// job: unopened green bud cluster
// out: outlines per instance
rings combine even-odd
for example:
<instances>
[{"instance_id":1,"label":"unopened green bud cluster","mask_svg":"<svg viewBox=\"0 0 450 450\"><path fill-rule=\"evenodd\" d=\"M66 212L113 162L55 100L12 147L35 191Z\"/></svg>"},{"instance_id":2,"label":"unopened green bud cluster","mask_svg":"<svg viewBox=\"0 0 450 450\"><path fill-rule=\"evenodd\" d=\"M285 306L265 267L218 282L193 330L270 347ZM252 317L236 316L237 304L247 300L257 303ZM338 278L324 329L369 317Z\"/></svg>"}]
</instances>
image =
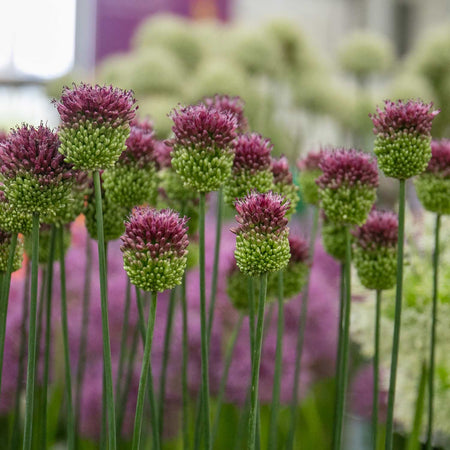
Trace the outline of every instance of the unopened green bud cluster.
<instances>
[{"instance_id":1,"label":"unopened green bud cluster","mask_svg":"<svg viewBox=\"0 0 450 450\"><path fill-rule=\"evenodd\" d=\"M10 252L11 244L11 234L0 230L0 274L7 271L8 261ZM18 238L13 258L13 263L12 272L16 271L20 269L22 265L24 247L22 238Z\"/></svg>"},{"instance_id":2,"label":"unopened green bud cluster","mask_svg":"<svg viewBox=\"0 0 450 450\"><path fill-rule=\"evenodd\" d=\"M325 251L331 256L337 260L341 262L345 262L346 250L346 225L335 223L331 221L324 217L322 224L322 228L321 232L322 236L322 240Z\"/></svg>"}]
</instances>

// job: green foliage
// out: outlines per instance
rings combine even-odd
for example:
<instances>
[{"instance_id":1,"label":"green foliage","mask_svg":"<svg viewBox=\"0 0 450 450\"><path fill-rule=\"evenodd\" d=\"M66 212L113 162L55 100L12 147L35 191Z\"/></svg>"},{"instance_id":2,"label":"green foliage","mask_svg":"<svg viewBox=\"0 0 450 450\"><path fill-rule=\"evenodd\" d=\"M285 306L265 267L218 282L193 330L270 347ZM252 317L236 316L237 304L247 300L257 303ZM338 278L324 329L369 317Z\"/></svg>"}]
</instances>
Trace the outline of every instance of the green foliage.
<instances>
[{"instance_id":1,"label":"green foliage","mask_svg":"<svg viewBox=\"0 0 450 450\"><path fill-rule=\"evenodd\" d=\"M48 262L49 258L51 235L51 229L49 225L45 224L41 224L39 235L39 264L45 264ZM70 228L66 227L63 227L63 241L64 253L66 253L70 246L71 242L71 237ZM31 259L32 251L32 236L29 234L25 236L24 249L29 259ZM59 239L55 239L55 251L54 255L58 255L60 251ZM53 257L57 260L57 256Z\"/></svg>"}]
</instances>

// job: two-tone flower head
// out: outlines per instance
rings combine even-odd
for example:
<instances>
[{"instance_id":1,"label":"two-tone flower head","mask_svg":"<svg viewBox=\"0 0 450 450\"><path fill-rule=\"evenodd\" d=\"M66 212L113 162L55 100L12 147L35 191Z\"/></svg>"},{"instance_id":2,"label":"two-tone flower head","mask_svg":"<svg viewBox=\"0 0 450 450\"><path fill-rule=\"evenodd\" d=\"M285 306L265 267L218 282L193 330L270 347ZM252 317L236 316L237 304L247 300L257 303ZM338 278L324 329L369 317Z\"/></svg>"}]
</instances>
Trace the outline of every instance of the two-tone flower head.
<instances>
[{"instance_id":1,"label":"two-tone flower head","mask_svg":"<svg viewBox=\"0 0 450 450\"><path fill-rule=\"evenodd\" d=\"M39 213L43 219L54 220L60 207L65 203L70 200L69 195L73 185L75 172L72 165L64 161L64 157L59 152L60 141L57 134L45 125L41 124L37 127L25 125L12 130L7 140L0 144L0 176L4 185L3 189L10 206L22 214Z\"/></svg>"},{"instance_id":2,"label":"two-tone flower head","mask_svg":"<svg viewBox=\"0 0 450 450\"><path fill-rule=\"evenodd\" d=\"M132 284L145 291L158 292L173 288L181 283L184 272L186 268L188 240L187 233L187 218L181 217L174 211L168 209L162 210L146 207L138 207L132 213L125 225L125 232L122 238L121 250L123 253L124 267Z\"/></svg>"},{"instance_id":3,"label":"two-tone flower head","mask_svg":"<svg viewBox=\"0 0 450 450\"><path fill-rule=\"evenodd\" d=\"M135 206L147 203L155 204L157 192L157 181L156 166L157 162L155 152L155 142L153 126L149 120L139 120L134 119L131 123L130 135L126 141L126 148L122 153L119 159L113 167L106 169L103 175L106 191L113 202L130 210Z\"/></svg>"},{"instance_id":4,"label":"two-tone flower head","mask_svg":"<svg viewBox=\"0 0 450 450\"><path fill-rule=\"evenodd\" d=\"M0 274L7 271L8 262L11 244L12 233L0 229ZM22 238L19 238L15 249L13 260L13 264L12 271L20 270L22 264L23 250L24 250Z\"/></svg>"},{"instance_id":5,"label":"two-tone flower head","mask_svg":"<svg viewBox=\"0 0 450 450\"><path fill-rule=\"evenodd\" d=\"M289 202L283 197L270 191L266 193L260 193L253 191L242 199L236 201L235 206L237 212L236 219L239 225L231 230L236 236L236 243L235 256L237 265L242 272L249 276L254 276L281 270L287 266L290 258L290 250L288 238L289 230L287 226L288 221L286 214L289 208Z\"/></svg>"},{"instance_id":6,"label":"two-tone flower head","mask_svg":"<svg viewBox=\"0 0 450 450\"><path fill-rule=\"evenodd\" d=\"M235 96L221 95L217 94L212 97L208 97L204 98L203 102L206 106L214 108L222 112L230 113L236 117L237 121L237 133L243 133L248 130L248 123L246 118L244 114L244 109L245 103L239 96Z\"/></svg>"},{"instance_id":7,"label":"two-tone flower head","mask_svg":"<svg viewBox=\"0 0 450 450\"><path fill-rule=\"evenodd\" d=\"M301 195L304 202L313 205L319 205L319 196L318 187L316 181L322 172L319 166L324 150L320 150L318 151L310 151L305 158L299 159L297 162L297 167L299 171L299 176L298 180L300 188Z\"/></svg>"},{"instance_id":8,"label":"two-tone flower head","mask_svg":"<svg viewBox=\"0 0 450 450\"><path fill-rule=\"evenodd\" d=\"M366 288L380 290L390 289L395 285L397 265L398 219L394 212L372 210L368 217L366 222L362 226L355 228L352 232L354 237L353 252L353 259L360 281Z\"/></svg>"},{"instance_id":9,"label":"two-tone flower head","mask_svg":"<svg viewBox=\"0 0 450 450\"><path fill-rule=\"evenodd\" d=\"M269 140L256 133L240 135L235 142L235 152L231 174L231 176L224 187L224 194L225 200L228 204L233 205L236 199L242 198L253 190L263 193L269 191L273 186L273 177L271 169L271 153L273 146Z\"/></svg>"},{"instance_id":10,"label":"two-tone flower head","mask_svg":"<svg viewBox=\"0 0 450 450\"><path fill-rule=\"evenodd\" d=\"M387 99L384 106L384 110L377 108L375 114L370 114L374 127L373 131L376 136L374 150L380 168L387 176L399 179L408 179L423 172L426 168L431 157L431 130L433 118L440 112L432 109L432 103L427 104L420 101L409 100L406 103L400 100L395 103Z\"/></svg>"},{"instance_id":11,"label":"two-tone flower head","mask_svg":"<svg viewBox=\"0 0 450 450\"><path fill-rule=\"evenodd\" d=\"M285 197L290 202L290 207L287 213L287 217L289 217L295 212L298 201L299 201L298 188L293 181L293 176L289 166L288 160L284 155L279 158L271 158L271 169L273 177L273 191L278 193Z\"/></svg>"},{"instance_id":12,"label":"two-tone flower head","mask_svg":"<svg viewBox=\"0 0 450 450\"><path fill-rule=\"evenodd\" d=\"M170 116L174 124L172 128L174 137L171 143L173 147L172 156L172 166L186 184L198 192L208 192L218 190L230 176L234 153L234 142L238 125L235 116L228 112L222 112L202 104L184 107L180 107L172 112Z\"/></svg>"},{"instance_id":13,"label":"two-tone flower head","mask_svg":"<svg viewBox=\"0 0 450 450\"><path fill-rule=\"evenodd\" d=\"M378 172L375 160L368 155L356 150L338 149L324 153L319 164L322 174L316 181L319 188L320 205L329 220L333 222L348 225L361 225L366 219L376 198L376 189L378 185Z\"/></svg>"},{"instance_id":14,"label":"two-tone flower head","mask_svg":"<svg viewBox=\"0 0 450 450\"><path fill-rule=\"evenodd\" d=\"M92 86L88 84L82 83L78 85L73 84L72 88L65 87L59 101L55 103L61 119L61 124L59 130L59 135L61 142L60 152L65 156L66 161L72 163L77 169L86 170L98 170L110 167L118 160L122 152L126 149L125 142L130 133L130 123L135 117L135 100L131 91L126 91L110 86Z\"/></svg>"},{"instance_id":15,"label":"two-tone flower head","mask_svg":"<svg viewBox=\"0 0 450 450\"><path fill-rule=\"evenodd\" d=\"M450 214L450 140L443 139L441 140L433 140L431 143L432 156L425 171L414 180L418 197L425 209L440 214Z\"/></svg>"}]
</instances>

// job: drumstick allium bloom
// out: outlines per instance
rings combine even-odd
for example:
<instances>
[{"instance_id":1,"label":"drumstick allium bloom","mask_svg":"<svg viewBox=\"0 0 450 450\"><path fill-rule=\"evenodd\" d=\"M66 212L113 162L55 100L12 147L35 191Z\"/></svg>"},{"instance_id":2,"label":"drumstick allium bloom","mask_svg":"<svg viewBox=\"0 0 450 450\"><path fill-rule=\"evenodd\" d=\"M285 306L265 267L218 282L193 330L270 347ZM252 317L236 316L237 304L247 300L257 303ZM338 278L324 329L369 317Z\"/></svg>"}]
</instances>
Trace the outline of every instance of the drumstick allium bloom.
<instances>
[{"instance_id":1,"label":"drumstick allium bloom","mask_svg":"<svg viewBox=\"0 0 450 450\"><path fill-rule=\"evenodd\" d=\"M318 187L316 183L317 178L322 174L319 165L323 152L322 150L317 152L311 151L309 152L306 157L297 161L297 167L299 171L299 176L298 180L299 182L301 195L304 202L313 205L318 205L319 201L319 196Z\"/></svg>"},{"instance_id":2,"label":"drumstick allium bloom","mask_svg":"<svg viewBox=\"0 0 450 450\"><path fill-rule=\"evenodd\" d=\"M237 133L244 133L248 128L248 123L246 118L244 115L244 109L245 103L239 96L232 97L225 95L220 95L218 94L213 97L208 97L203 100L204 104L209 107L212 107L222 112L230 113L236 117L237 121Z\"/></svg>"},{"instance_id":3,"label":"drumstick allium bloom","mask_svg":"<svg viewBox=\"0 0 450 450\"><path fill-rule=\"evenodd\" d=\"M328 219L333 222L348 225L360 225L365 221L371 209L376 197L376 189L378 185L378 172L376 163L370 156L355 150L338 149L324 154L319 164L322 174L317 180L319 188L320 205L323 209Z\"/></svg>"},{"instance_id":4,"label":"drumstick allium bloom","mask_svg":"<svg viewBox=\"0 0 450 450\"><path fill-rule=\"evenodd\" d=\"M113 166L125 149L125 142L130 133L130 123L135 117L135 100L131 91L126 91L110 86L92 86L88 84L82 83L78 85L73 84L72 88L65 87L59 101L54 101L62 122L59 129L59 135L61 142L60 152L65 156L66 161L72 163L77 169L86 170L99 170Z\"/></svg>"},{"instance_id":5,"label":"drumstick allium bloom","mask_svg":"<svg viewBox=\"0 0 450 450\"><path fill-rule=\"evenodd\" d=\"M293 182L293 176L290 170L288 160L284 155L279 158L271 158L271 169L273 176L273 184L274 186L273 190L283 196L289 201L290 205L287 215L289 217L294 213L299 200L298 191L298 187Z\"/></svg>"},{"instance_id":6,"label":"drumstick allium bloom","mask_svg":"<svg viewBox=\"0 0 450 450\"><path fill-rule=\"evenodd\" d=\"M146 207L138 207L133 212L125 224L125 232L122 238L121 249L123 253L124 267L130 279L131 283L145 291L160 292L174 287L180 284L186 267L188 239L187 234L187 218L179 216L176 212L169 210L158 210Z\"/></svg>"},{"instance_id":7,"label":"drumstick allium bloom","mask_svg":"<svg viewBox=\"0 0 450 450\"><path fill-rule=\"evenodd\" d=\"M374 152L377 157L379 166L386 176L401 179L408 179L423 172L426 168L431 157L431 128L433 119L440 111L432 109L432 103L427 104L420 101L409 100L406 104L400 100L395 103L387 99L384 106L384 110L377 108L376 113L369 115L374 125L373 131L376 136Z\"/></svg>"}]
</instances>

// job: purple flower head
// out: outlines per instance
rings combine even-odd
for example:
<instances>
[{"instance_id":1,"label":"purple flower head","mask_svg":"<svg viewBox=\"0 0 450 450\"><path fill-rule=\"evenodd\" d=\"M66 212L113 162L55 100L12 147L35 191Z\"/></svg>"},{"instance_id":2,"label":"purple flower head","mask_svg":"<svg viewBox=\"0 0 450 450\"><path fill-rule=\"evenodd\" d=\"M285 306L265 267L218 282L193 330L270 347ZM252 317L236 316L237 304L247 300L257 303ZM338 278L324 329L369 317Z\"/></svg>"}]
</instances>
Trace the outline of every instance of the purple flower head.
<instances>
[{"instance_id":1,"label":"purple flower head","mask_svg":"<svg viewBox=\"0 0 450 450\"><path fill-rule=\"evenodd\" d=\"M450 176L450 140L446 139L440 140L433 140L431 143L432 156L429 162L427 167L426 172L434 174L439 176L445 178Z\"/></svg>"},{"instance_id":2,"label":"purple flower head","mask_svg":"<svg viewBox=\"0 0 450 450\"><path fill-rule=\"evenodd\" d=\"M297 161L297 168L301 171L305 171L320 170L319 167L320 162L324 153L322 149L318 151L310 151L305 158L302 158Z\"/></svg>"},{"instance_id":3,"label":"purple flower head","mask_svg":"<svg viewBox=\"0 0 450 450\"><path fill-rule=\"evenodd\" d=\"M135 101L132 91L127 91L109 86L91 85L84 83L77 85L73 83L72 88L64 87L61 97L59 101L54 100L55 104L64 126L75 127L88 121L98 126L107 125L114 128L126 126L135 118L136 110Z\"/></svg>"},{"instance_id":4,"label":"purple flower head","mask_svg":"<svg viewBox=\"0 0 450 450\"><path fill-rule=\"evenodd\" d=\"M316 182L321 189L337 189L347 186L365 186L375 188L378 186L378 172L376 163L374 159L368 155L353 149L348 150L344 149L337 149L331 152L324 153L319 165L319 169L323 172Z\"/></svg>"},{"instance_id":5,"label":"purple flower head","mask_svg":"<svg viewBox=\"0 0 450 450\"><path fill-rule=\"evenodd\" d=\"M130 134L126 141L126 149L120 156L119 161L124 164L127 164L135 162L141 167L155 161L156 157L155 152L155 146L154 131L152 122L148 119L140 120L134 119L130 124Z\"/></svg>"},{"instance_id":6,"label":"purple flower head","mask_svg":"<svg viewBox=\"0 0 450 450\"><path fill-rule=\"evenodd\" d=\"M398 239L398 220L397 215L389 211L382 211L373 209L370 213L366 222L361 226L356 228L351 232L356 239L357 244L364 249L369 250L375 250L380 247L396 247Z\"/></svg>"},{"instance_id":7,"label":"purple flower head","mask_svg":"<svg viewBox=\"0 0 450 450\"><path fill-rule=\"evenodd\" d=\"M280 235L286 231L288 221L285 216L289 206L289 202L283 197L270 191L267 193L260 193L253 191L244 198L240 199L235 202L235 207L238 214L235 217L239 225L231 230L235 234L246 233L250 231L263 234L267 234Z\"/></svg>"},{"instance_id":8,"label":"purple flower head","mask_svg":"<svg viewBox=\"0 0 450 450\"><path fill-rule=\"evenodd\" d=\"M122 238L121 251L132 250L138 252L147 251L150 255L151 259L157 260L163 255L169 254L180 258L186 255L188 243L187 232L187 218L181 217L174 211L167 209L159 211L153 208L145 207L139 207L134 210L129 219L125 224L125 232Z\"/></svg>"},{"instance_id":9,"label":"purple flower head","mask_svg":"<svg viewBox=\"0 0 450 450\"><path fill-rule=\"evenodd\" d=\"M5 131L0 129L0 143L6 141L8 137L8 133Z\"/></svg>"},{"instance_id":10,"label":"purple flower head","mask_svg":"<svg viewBox=\"0 0 450 450\"><path fill-rule=\"evenodd\" d=\"M239 96L232 97L225 95L219 95L217 94L213 97L208 97L203 100L203 102L206 106L215 108L221 112L230 113L235 116L237 121L238 131L243 132L248 129L248 124L247 120L244 115L244 109L245 103Z\"/></svg>"},{"instance_id":11,"label":"purple flower head","mask_svg":"<svg viewBox=\"0 0 450 450\"><path fill-rule=\"evenodd\" d=\"M235 147L235 153L233 165L233 172L238 173L244 171L249 171L252 175L270 168L271 162L270 154L273 148L270 140L264 138L260 135L256 133L240 135L236 140Z\"/></svg>"},{"instance_id":12,"label":"purple flower head","mask_svg":"<svg viewBox=\"0 0 450 450\"><path fill-rule=\"evenodd\" d=\"M155 141L154 146L154 151L157 164L159 169L167 168L171 168L171 155L172 147L168 145L165 141Z\"/></svg>"},{"instance_id":13,"label":"purple flower head","mask_svg":"<svg viewBox=\"0 0 450 450\"><path fill-rule=\"evenodd\" d=\"M433 119L439 112L439 110L432 111L432 103L427 104L420 101L410 100L405 103L401 100L395 103L386 99L383 111L378 106L375 114L368 114L374 125L373 133L385 137L396 135L399 132L403 132L411 133L415 135L422 135L429 136L431 129Z\"/></svg>"},{"instance_id":14,"label":"purple flower head","mask_svg":"<svg viewBox=\"0 0 450 450\"><path fill-rule=\"evenodd\" d=\"M177 109L173 110L170 116L174 123L172 129L175 135L175 138L172 143L187 148L204 149L213 150L217 148L222 149L227 149L236 137L236 132L238 124L236 118L232 113L220 111L214 108L201 104L184 107L181 106Z\"/></svg>"},{"instance_id":15,"label":"purple flower head","mask_svg":"<svg viewBox=\"0 0 450 450\"><path fill-rule=\"evenodd\" d=\"M297 263L301 262L303 263L307 263L309 258L309 249L308 244L306 240L300 237L296 236L289 236L289 242L291 257L290 262Z\"/></svg>"},{"instance_id":16,"label":"purple flower head","mask_svg":"<svg viewBox=\"0 0 450 450\"><path fill-rule=\"evenodd\" d=\"M289 185L293 183L293 178L292 174L290 170L289 163L286 157L283 154L279 159L271 158L271 169L273 174L274 180L274 184L284 184Z\"/></svg>"}]
</instances>

